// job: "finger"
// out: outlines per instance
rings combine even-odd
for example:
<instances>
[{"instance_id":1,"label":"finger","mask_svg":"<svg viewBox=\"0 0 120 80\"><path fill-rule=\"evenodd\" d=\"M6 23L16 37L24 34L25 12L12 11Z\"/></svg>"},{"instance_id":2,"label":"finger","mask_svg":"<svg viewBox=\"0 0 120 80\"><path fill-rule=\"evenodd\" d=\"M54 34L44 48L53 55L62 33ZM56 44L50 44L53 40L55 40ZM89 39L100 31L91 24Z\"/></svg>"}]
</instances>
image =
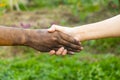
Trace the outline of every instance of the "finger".
<instances>
[{"instance_id":1,"label":"finger","mask_svg":"<svg viewBox=\"0 0 120 80\"><path fill-rule=\"evenodd\" d=\"M67 47L64 48L67 49L69 51L76 52L80 52L82 49L77 50L79 49L74 49Z\"/></svg>"},{"instance_id":2,"label":"finger","mask_svg":"<svg viewBox=\"0 0 120 80\"><path fill-rule=\"evenodd\" d=\"M81 46L80 45L76 45L66 41L62 39L59 39L59 43L64 46L75 50L81 50Z\"/></svg>"},{"instance_id":3,"label":"finger","mask_svg":"<svg viewBox=\"0 0 120 80\"><path fill-rule=\"evenodd\" d=\"M67 50L65 49L62 53L63 56L67 54Z\"/></svg>"},{"instance_id":4,"label":"finger","mask_svg":"<svg viewBox=\"0 0 120 80\"><path fill-rule=\"evenodd\" d=\"M62 26L56 25L55 24L51 26L54 28L55 28L55 30L59 31L64 32L65 29L69 29L67 28Z\"/></svg>"},{"instance_id":5,"label":"finger","mask_svg":"<svg viewBox=\"0 0 120 80\"><path fill-rule=\"evenodd\" d=\"M50 29L48 29L48 32L52 32L57 31L64 32L65 34L65 30L68 29L68 28L57 25L53 24L55 25L52 25Z\"/></svg>"},{"instance_id":6,"label":"finger","mask_svg":"<svg viewBox=\"0 0 120 80\"><path fill-rule=\"evenodd\" d=\"M63 50L64 52L64 47L62 47L59 49L58 50L56 53L56 55L58 55L62 54Z\"/></svg>"},{"instance_id":7,"label":"finger","mask_svg":"<svg viewBox=\"0 0 120 80\"><path fill-rule=\"evenodd\" d=\"M30 46L33 48L39 51L44 52L49 52L51 49L50 48L43 45L43 46L36 45L34 46Z\"/></svg>"},{"instance_id":8,"label":"finger","mask_svg":"<svg viewBox=\"0 0 120 80\"><path fill-rule=\"evenodd\" d=\"M50 55L54 55L55 54L55 50L51 50L49 53Z\"/></svg>"},{"instance_id":9,"label":"finger","mask_svg":"<svg viewBox=\"0 0 120 80\"><path fill-rule=\"evenodd\" d=\"M60 32L57 33L60 35L60 38L68 42L78 45L80 45L80 42L75 39L72 37L64 33Z\"/></svg>"},{"instance_id":10,"label":"finger","mask_svg":"<svg viewBox=\"0 0 120 80\"><path fill-rule=\"evenodd\" d=\"M80 52L82 50L76 50L72 49L68 48L70 49L64 48L64 51L66 49L68 54L74 54L74 52ZM58 48L54 48L52 49L56 52L54 53L55 55L58 50ZM63 53L62 51L61 55Z\"/></svg>"},{"instance_id":11,"label":"finger","mask_svg":"<svg viewBox=\"0 0 120 80\"><path fill-rule=\"evenodd\" d=\"M72 48L61 45L56 46L55 48L51 48L56 51L60 48L63 47L65 47L63 48L69 50L67 51L79 52L83 49L81 48L80 50L72 49Z\"/></svg>"},{"instance_id":12,"label":"finger","mask_svg":"<svg viewBox=\"0 0 120 80\"><path fill-rule=\"evenodd\" d=\"M73 50L73 49L70 49L70 50L64 49L63 52L61 52L62 55L66 55L66 54L74 55L75 54L75 52L80 52L81 50ZM50 55L53 55L56 54L58 48L54 48L55 50L52 50L49 52ZM55 50L56 50L56 51ZM66 52L66 53L65 53Z\"/></svg>"},{"instance_id":13,"label":"finger","mask_svg":"<svg viewBox=\"0 0 120 80\"><path fill-rule=\"evenodd\" d=\"M75 49L61 45L56 45L58 46L53 46L55 47L51 49L55 51L55 52L58 51L59 48L64 47L64 49L68 49L66 50L74 52L79 52L84 49L82 48L84 47L79 47L82 49L77 50L79 49Z\"/></svg>"},{"instance_id":14,"label":"finger","mask_svg":"<svg viewBox=\"0 0 120 80\"><path fill-rule=\"evenodd\" d=\"M72 55L76 54L75 53L75 52L70 51L69 50L67 54Z\"/></svg>"},{"instance_id":15,"label":"finger","mask_svg":"<svg viewBox=\"0 0 120 80\"><path fill-rule=\"evenodd\" d=\"M81 47L81 50L85 49L83 48L85 47Z\"/></svg>"},{"instance_id":16,"label":"finger","mask_svg":"<svg viewBox=\"0 0 120 80\"><path fill-rule=\"evenodd\" d=\"M56 27L52 25L48 30L48 32L53 32L57 29L54 28Z\"/></svg>"}]
</instances>

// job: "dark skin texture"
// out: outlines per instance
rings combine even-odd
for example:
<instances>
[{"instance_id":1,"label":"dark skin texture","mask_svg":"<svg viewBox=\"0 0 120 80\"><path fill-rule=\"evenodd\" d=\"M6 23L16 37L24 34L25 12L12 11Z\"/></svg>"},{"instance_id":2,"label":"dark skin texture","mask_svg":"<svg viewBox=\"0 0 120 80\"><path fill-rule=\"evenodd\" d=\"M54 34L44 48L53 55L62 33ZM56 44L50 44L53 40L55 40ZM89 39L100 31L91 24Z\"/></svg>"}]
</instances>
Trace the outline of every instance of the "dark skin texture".
<instances>
[{"instance_id":1,"label":"dark skin texture","mask_svg":"<svg viewBox=\"0 0 120 80\"><path fill-rule=\"evenodd\" d=\"M81 47L78 41L77 41L70 36L65 34L61 32L55 31L57 32L51 33L50 33L46 30L48 29L23 29L19 28L5 27L0 26L0 46L28 46L33 48L42 52L50 52L48 51L53 50L57 51L60 47L65 47L68 51L77 52L81 50Z\"/></svg>"},{"instance_id":2,"label":"dark skin texture","mask_svg":"<svg viewBox=\"0 0 120 80\"><path fill-rule=\"evenodd\" d=\"M27 34L27 38L28 40L26 44L31 47L43 52L47 52L53 49L53 50L57 50L61 47L64 46L68 51L72 51L76 52L81 50L81 47L78 41L77 41L68 35L65 34L61 32L55 31L57 32L51 33L50 34L47 30L43 30L37 29L39 30L33 30L32 32L32 36L30 32L28 36Z\"/></svg>"}]
</instances>

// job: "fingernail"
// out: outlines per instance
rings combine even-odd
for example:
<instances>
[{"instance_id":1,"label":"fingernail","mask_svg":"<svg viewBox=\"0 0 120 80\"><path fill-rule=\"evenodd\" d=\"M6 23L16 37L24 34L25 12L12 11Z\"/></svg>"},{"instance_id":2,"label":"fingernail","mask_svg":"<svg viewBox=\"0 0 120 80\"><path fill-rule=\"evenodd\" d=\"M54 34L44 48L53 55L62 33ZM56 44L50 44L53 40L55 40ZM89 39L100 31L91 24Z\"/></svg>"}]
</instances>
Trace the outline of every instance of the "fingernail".
<instances>
[{"instance_id":1,"label":"fingernail","mask_svg":"<svg viewBox=\"0 0 120 80\"><path fill-rule=\"evenodd\" d=\"M78 37L74 37L75 39L75 40L79 41L79 38Z\"/></svg>"},{"instance_id":2,"label":"fingernail","mask_svg":"<svg viewBox=\"0 0 120 80\"><path fill-rule=\"evenodd\" d=\"M71 51L67 54L74 55L74 52Z\"/></svg>"},{"instance_id":3,"label":"fingernail","mask_svg":"<svg viewBox=\"0 0 120 80\"><path fill-rule=\"evenodd\" d=\"M81 47L81 50L85 49L83 48L85 47Z\"/></svg>"},{"instance_id":4,"label":"fingernail","mask_svg":"<svg viewBox=\"0 0 120 80\"><path fill-rule=\"evenodd\" d=\"M61 47L61 49L64 49L64 47Z\"/></svg>"},{"instance_id":5,"label":"fingernail","mask_svg":"<svg viewBox=\"0 0 120 80\"><path fill-rule=\"evenodd\" d=\"M49 52L51 56L52 55L56 53L54 52L56 51L52 50Z\"/></svg>"}]
</instances>

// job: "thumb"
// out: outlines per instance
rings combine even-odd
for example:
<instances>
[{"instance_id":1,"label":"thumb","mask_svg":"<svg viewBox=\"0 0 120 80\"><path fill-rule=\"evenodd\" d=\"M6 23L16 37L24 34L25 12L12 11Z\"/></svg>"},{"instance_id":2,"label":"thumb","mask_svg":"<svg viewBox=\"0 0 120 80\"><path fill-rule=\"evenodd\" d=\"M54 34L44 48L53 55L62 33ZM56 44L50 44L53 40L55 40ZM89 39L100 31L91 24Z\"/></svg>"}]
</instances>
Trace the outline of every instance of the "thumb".
<instances>
[{"instance_id":1,"label":"thumb","mask_svg":"<svg viewBox=\"0 0 120 80\"><path fill-rule=\"evenodd\" d=\"M48 32L52 32L56 31L56 29L54 25L52 25L48 30Z\"/></svg>"},{"instance_id":2,"label":"thumb","mask_svg":"<svg viewBox=\"0 0 120 80\"><path fill-rule=\"evenodd\" d=\"M51 28L48 29L48 32L60 31L63 32L65 31L65 27L60 26L56 25L52 25Z\"/></svg>"}]
</instances>

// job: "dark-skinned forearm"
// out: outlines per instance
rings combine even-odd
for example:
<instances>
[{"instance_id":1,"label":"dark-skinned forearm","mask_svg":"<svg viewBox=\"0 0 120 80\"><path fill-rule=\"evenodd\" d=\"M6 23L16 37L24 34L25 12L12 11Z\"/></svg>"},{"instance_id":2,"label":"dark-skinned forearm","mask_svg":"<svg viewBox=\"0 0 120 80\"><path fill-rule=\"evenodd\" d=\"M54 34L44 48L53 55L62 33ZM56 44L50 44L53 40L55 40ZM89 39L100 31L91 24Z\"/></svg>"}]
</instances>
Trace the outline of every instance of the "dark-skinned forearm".
<instances>
[{"instance_id":1,"label":"dark-skinned forearm","mask_svg":"<svg viewBox=\"0 0 120 80\"><path fill-rule=\"evenodd\" d=\"M0 26L0 46L5 46L18 45L24 45L26 41L26 30L21 28L17 28L9 27Z\"/></svg>"}]
</instances>

